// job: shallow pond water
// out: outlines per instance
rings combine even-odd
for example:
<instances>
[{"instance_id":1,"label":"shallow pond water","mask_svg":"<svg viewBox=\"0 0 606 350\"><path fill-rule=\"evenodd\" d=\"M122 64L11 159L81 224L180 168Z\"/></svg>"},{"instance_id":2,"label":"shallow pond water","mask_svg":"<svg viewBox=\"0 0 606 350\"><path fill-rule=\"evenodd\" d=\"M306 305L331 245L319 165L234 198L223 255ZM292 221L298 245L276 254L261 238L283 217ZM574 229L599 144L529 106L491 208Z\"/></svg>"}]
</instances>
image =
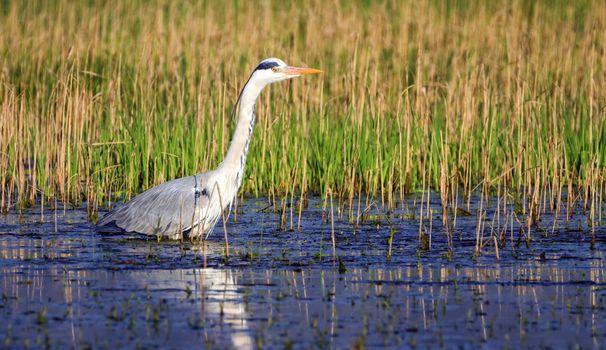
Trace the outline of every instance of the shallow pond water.
<instances>
[{"instance_id":1,"label":"shallow pond water","mask_svg":"<svg viewBox=\"0 0 606 350\"><path fill-rule=\"evenodd\" d=\"M591 250L589 229L582 214L563 224L544 214L541 223L552 230L536 229L529 244L519 238L521 222L511 223L511 236L498 254L487 244L480 256L475 256L477 216L460 216L453 232L453 254L448 254L446 234L437 215L432 222L431 249L419 249L419 220L412 215L386 214L375 206L356 227L346 215L332 217L322 210L322 200L312 198L303 213L298 231L296 210L292 218L294 230L289 230L291 210L287 209L286 230L280 229L281 213L267 208L267 199L247 199L238 212L237 222L227 222L230 256L226 257L221 222L208 242L202 243L160 241L122 235L104 235L95 231L84 209L46 210L42 219L40 206L0 215L0 348L135 348L286 349L313 348L336 349L365 348L603 348L606 344L606 287L604 227L595 227L595 243ZM334 222L337 259L333 259L331 230ZM486 225L481 232L488 238L494 225ZM495 222L489 210L485 222Z\"/></svg>"}]
</instances>

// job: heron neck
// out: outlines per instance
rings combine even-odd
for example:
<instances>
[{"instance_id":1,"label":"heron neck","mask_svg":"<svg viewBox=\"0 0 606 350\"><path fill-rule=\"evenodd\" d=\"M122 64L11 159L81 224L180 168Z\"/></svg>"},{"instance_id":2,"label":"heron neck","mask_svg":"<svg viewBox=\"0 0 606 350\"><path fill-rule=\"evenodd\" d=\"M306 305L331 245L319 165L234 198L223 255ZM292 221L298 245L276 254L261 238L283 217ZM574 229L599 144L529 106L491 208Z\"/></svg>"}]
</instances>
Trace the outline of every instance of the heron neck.
<instances>
[{"instance_id":1,"label":"heron neck","mask_svg":"<svg viewBox=\"0 0 606 350\"><path fill-rule=\"evenodd\" d=\"M240 104L237 125L234 132L230 146L224 160L219 166L218 171L222 171L227 178L228 182L232 182L236 187L236 191L240 187L244 171L249 145L252 135L255 119L255 104L264 86L260 86L250 79L243 89L240 98Z\"/></svg>"}]
</instances>

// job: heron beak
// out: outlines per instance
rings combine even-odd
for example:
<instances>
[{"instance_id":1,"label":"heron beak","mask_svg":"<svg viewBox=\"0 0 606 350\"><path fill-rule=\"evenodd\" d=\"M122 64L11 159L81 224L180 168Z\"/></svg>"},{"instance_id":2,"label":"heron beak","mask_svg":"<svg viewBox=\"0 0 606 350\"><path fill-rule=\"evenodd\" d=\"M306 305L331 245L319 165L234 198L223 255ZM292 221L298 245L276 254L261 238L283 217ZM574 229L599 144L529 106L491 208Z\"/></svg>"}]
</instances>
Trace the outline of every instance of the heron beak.
<instances>
[{"instance_id":1,"label":"heron beak","mask_svg":"<svg viewBox=\"0 0 606 350\"><path fill-rule=\"evenodd\" d=\"M283 68L283 73L284 73L291 76L308 75L313 74L317 74L322 73L322 71L317 69L312 68L296 67L288 66Z\"/></svg>"}]
</instances>

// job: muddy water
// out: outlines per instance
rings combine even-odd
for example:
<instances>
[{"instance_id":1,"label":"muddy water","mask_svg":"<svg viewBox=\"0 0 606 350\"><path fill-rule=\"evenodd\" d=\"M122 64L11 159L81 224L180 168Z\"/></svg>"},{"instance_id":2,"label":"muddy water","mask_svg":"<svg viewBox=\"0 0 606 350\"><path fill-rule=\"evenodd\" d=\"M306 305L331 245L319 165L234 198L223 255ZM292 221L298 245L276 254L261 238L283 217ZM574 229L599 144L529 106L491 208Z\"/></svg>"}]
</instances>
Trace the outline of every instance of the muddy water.
<instances>
[{"instance_id":1,"label":"muddy water","mask_svg":"<svg viewBox=\"0 0 606 350\"><path fill-rule=\"evenodd\" d=\"M555 348L604 348L606 344L606 314L605 229L597 224L595 231L596 242L592 250L587 220L580 214L565 222L546 215L531 230L531 244L520 238L522 222L512 221L497 261L495 249L487 243L481 256L474 256L478 216L460 216L453 232L453 254L448 254L446 234L437 215L431 223L431 250L419 249L419 222L412 209L386 216L374 206L363 221L334 215L337 262L332 259L331 217L322 212L321 201L312 199L300 222L301 230L297 230L298 217L286 215L286 230L280 229L280 213L265 209L267 201L248 199L239 212L236 224L231 219L227 226L230 256L226 259L221 224L206 244L163 242L127 236L98 234L87 220L85 209L45 210L43 219L39 207L0 216L0 348L209 348L213 349L290 348L348 349L353 348ZM489 211L482 231L487 240L495 229L494 213Z\"/></svg>"}]
</instances>

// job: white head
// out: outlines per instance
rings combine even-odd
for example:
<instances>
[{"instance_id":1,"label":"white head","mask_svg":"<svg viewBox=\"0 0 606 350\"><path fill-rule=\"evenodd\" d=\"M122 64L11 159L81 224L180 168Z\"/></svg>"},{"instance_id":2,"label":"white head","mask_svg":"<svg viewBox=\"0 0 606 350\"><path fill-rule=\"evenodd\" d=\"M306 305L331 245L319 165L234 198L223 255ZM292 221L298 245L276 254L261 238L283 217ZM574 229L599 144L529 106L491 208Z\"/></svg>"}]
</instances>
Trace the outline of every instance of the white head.
<instances>
[{"instance_id":1,"label":"white head","mask_svg":"<svg viewBox=\"0 0 606 350\"><path fill-rule=\"evenodd\" d=\"M272 83L297 77L308 74L317 74L323 72L319 70L311 68L295 67L289 66L284 62L277 58L269 58L260 62L251 75L250 80L262 86Z\"/></svg>"},{"instance_id":2,"label":"white head","mask_svg":"<svg viewBox=\"0 0 606 350\"><path fill-rule=\"evenodd\" d=\"M249 108L241 109L246 116L253 110L255 102L262 90L269 84L297 77L308 74L317 74L323 72L312 68L294 67L286 65L282 60L275 58L269 58L260 62L251 75L241 91L234 107L233 114L235 116L238 105L242 102Z\"/></svg>"}]
</instances>

